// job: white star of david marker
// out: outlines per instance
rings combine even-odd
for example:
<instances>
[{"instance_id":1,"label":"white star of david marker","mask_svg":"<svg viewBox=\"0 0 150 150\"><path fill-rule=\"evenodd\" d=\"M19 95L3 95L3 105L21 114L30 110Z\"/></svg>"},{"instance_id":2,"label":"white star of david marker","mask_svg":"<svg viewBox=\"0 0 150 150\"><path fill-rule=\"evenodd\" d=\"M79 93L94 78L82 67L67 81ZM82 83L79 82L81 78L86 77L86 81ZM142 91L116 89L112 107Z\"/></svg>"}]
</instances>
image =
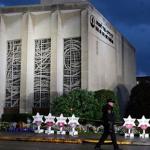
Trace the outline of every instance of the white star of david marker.
<instances>
[{"instance_id":1,"label":"white star of david marker","mask_svg":"<svg viewBox=\"0 0 150 150\"><path fill-rule=\"evenodd\" d=\"M68 117L69 121L68 124L74 124L79 125L79 121L78 123L79 117L75 117L74 113L72 116L73 117Z\"/></svg>"},{"instance_id":2,"label":"white star of david marker","mask_svg":"<svg viewBox=\"0 0 150 150\"><path fill-rule=\"evenodd\" d=\"M67 118L62 115L64 114L61 114L60 117L57 117L57 124L60 123L66 124L66 120Z\"/></svg>"},{"instance_id":3,"label":"white star of david marker","mask_svg":"<svg viewBox=\"0 0 150 150\"><path fill-rule=\"evenodd\" d=\"M138 127L140 127L145 126L150 127L149 120L150 122L150 119L146 119L145 116L141 116L143 117L141 119L137 119L139 123Z\"/></svg>"},{"instance_id":4,"label":"white star of david marker","mask_svg":"<svg viewBox=\"0 0 150 150\"><path fill-rule=\"evenodd\" d=\"M135 126L135 123L134 123L136 119L135 118L131 118L130 114L128 117L129 118L123 118L125 122L123 125L123 126L127 126L130 125Z\"/></svg>"},{"instance_id":5,"label":"white star of david marker","mask_svg":"<svg viewBox=\"0 0 150 150\"><path fill-rule=\"evenodd\" d=\"M50 122L55 123L54 118L55 120L55 116L52 116L50 112L47 117L46 115L45 118L46 119L45 122L46 123Z\"/></svg>"},{"instance_id":6,"label":"white star of david marker","mask_svg":"<svg viewBox=\"0 0 150 150\"><path fill-rule=\"evenodd\" d=\"M42 120L43 116L44 115L40 115L38 112L34 117L33 115L34 121L33 119L33 123L39 122L43 122L43 118Z\"/></svg>"}]
</instances>

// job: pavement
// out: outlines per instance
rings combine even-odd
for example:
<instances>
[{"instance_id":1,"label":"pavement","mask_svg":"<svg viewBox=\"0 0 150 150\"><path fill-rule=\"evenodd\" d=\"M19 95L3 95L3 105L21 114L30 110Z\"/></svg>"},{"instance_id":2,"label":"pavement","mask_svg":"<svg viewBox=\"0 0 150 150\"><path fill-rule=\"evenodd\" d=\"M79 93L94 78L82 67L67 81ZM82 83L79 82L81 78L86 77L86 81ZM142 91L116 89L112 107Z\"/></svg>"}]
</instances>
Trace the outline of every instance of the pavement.
<instances>
[{"instance_id":1,"label":"pavement","mask_svg":"<svg viewBox=\"0 0 150 150\"><path fill-rule=\"evenodd\" d=\"M12 132L0 132L0 141L16 141L33 142L41 142L58 143L64 143L75 144L88 143L92 143L94 144L98 142L99 136L97 135L91 135L93 134L87 135L80 135L76 136L64 135L49 135L42 133L38 134L32 133ZM121 136L117 135L117 143L120 145L141 145L150 146L150 139L144 139L137 137L133 138L135 139L126 138L123 136ZM105 144L110 144L112 140L108 139L105 142Z\"/></svg>"}]
</instances>

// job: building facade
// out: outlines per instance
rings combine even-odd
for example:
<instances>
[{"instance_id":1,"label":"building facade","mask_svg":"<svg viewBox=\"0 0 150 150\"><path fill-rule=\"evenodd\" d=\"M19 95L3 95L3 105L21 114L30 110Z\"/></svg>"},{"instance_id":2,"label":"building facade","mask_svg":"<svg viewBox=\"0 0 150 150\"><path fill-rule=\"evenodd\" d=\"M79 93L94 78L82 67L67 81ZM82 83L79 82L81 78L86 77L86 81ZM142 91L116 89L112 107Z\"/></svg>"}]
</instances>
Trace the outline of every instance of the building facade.
<instances>
[{"instance_id":1,"label":"building facade","mask_svg":"<svg viewBox=\"0 0 150 150\"><path fill-rule=\"evenodd\" d=\"M112 26L110 22L103 17L101 13L94 8L91 3L86 0L81 0L77 2L73 1L68 2L67 0L60 1L60 0L48 2L43 0L41 5L10 7L0 8L0 82L1 86L0 95L0 114L7 112L29 113L46 109L49 111L51 102L54 96L62 94L71 90L80 88L92 91L103 89L110 89L119 92L123 106L126 102L127 94L123 93L130 93L131 88L136 84L136 71L135 50L129 42Z\"/></svg>"}]
</instances>

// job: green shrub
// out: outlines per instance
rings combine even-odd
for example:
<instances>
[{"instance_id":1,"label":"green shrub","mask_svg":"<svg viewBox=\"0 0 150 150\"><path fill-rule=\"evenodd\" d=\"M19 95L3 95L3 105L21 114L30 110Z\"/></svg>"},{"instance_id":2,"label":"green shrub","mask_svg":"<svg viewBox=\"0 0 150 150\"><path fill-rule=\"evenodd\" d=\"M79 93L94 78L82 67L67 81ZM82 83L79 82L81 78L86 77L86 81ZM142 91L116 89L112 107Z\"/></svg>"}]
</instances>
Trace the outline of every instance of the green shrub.
<instances>
[{"instance_id":1,"label":"green shrub","mask_svg":"<svg viewBox=\"0 0 150 150\"><path fill-rule=\"evenodd\" d=\"M119 121L120 117L119 108L117 98L114 93L113 91L107 90L101 90L94 92L89 91L85 90L74 90L65 95L57 97L53 102L52 107L52 114L58 116L62 113L64 114L62 115L69 117L73 114L75 114L75 116L80 117L80 123L84 124L88 123L97 124L99 125L100 123L99 121L102 115L101 109L102 111L102 106L105 104L107 99L110 98L111 98L116 101L116 106L114 109L114 113L115 111L117 121Z\"/></svg>"},{"instance_id":2,"label":"green shrub","mask_svg":"<svg viewBox=\"0 0 150 150\"><path fill-rule=\"evenodd\" d=\"M145 117L149 118L150 114L150 83L148 82L141 82L141 83L132 88L129 102L128 103L126 110L126 115L124 116L132 115L130 116L137 118L141 118L144 114L145 116Z\"/></svg>"},{"instance_id":3,"label":"green shrub","mask_svg":"<svg viewBox=\"0 0 150 150\"><path fill-rule=\"evenodd\" d=\"M59 115L62 113L65 115L63 116L72 116L70 115L75 114L75 116L77 116L81 118L88 119L96 119L98 114L99 106L97 101L94 96L94 92L90 92L86 90L74 90L65 95L58 97L53 101L52 108L52 112L53 114L58 116Z\"/></svg>"},{"instance_id":4,"label":"green shrub","mask_svg":"<svg viewBox=\"0 0 150 150\"><path fill-rule=\"evenodd\" d=\"M25 113L19 114L11 113L7 113L9 114L3 114L2 117L2 121L5 122L25 122L26 124L27 120L28 119L33 120L32 115L30 114Z\"/></svg>"}]
</instances>

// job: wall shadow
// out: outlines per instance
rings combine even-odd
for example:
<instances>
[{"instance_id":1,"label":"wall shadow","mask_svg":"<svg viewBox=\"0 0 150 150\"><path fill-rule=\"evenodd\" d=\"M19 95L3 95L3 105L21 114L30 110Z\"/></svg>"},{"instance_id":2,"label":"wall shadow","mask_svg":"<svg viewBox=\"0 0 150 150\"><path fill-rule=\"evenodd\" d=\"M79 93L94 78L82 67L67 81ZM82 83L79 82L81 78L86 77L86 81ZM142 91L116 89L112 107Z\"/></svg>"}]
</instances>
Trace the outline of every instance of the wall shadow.
<instances>
[{"instance_id":1,"label":"wall shadow","mask_svg":"<svg viewBox=\"0 0 150 150\"><path fill-rule=\"evenodd\" d=\"M130 96L128 89L124 86L126 85L120 84L116 87L116 89L115 90L118 98L119 100L119 104L122 118L124 116L126 112L126 108L129 100L129 96Z\"/></svg>"}]
</instances>

